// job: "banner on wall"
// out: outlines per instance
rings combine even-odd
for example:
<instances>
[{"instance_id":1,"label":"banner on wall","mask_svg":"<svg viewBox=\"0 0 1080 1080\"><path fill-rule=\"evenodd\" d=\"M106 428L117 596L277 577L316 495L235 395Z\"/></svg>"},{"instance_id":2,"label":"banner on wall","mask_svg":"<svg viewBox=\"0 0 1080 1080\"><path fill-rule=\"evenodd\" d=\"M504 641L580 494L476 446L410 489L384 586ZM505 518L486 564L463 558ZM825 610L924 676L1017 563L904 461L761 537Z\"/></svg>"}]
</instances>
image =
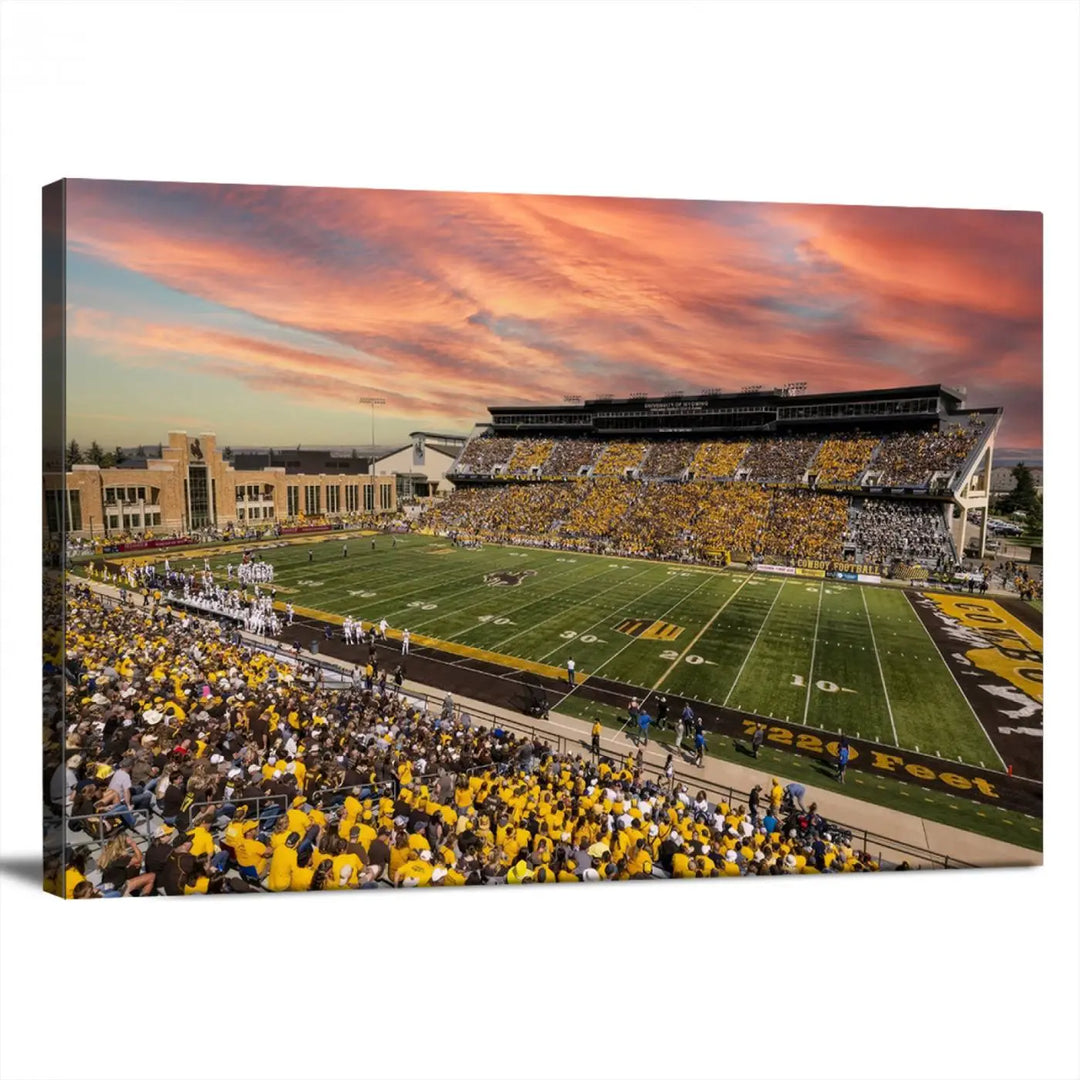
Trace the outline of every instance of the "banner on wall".
<instances>
[{"instance_id":1,"label":"banner on wall","mask_svg":"<svg viewBox=\"0 0 1080 1080\"><path fill-rule=\"evenodd\" d=\"M177 538L166 538L113 544L101 549L105 552L113 553L122 552L134 552L153 549L174 547L194 543L190 537L181 537Z\"/></svg>"},{"instance_id":2,"label":"banner on wall","mask_svg":"<svg viewBox=\"0 0 1080 1080\"><path fill-rule=\"evenodd\" d=\"M860 583L873 584L880 584L882 579L879 575L869 574L858 574L857 579Z\"/></svg>"},{"instance_id":3,"label":"banner on wall","mask_svg":"<svg viewBox=\"0 0 1080 1080\"><path fill-rule=\"evenodd\" d=\"M794 576L796 573L796 568L792 567L767 564L760 564L755 567L756 570L767 573L774 573Z\"/></svg>"},{"instance_id":4,"label":"banner on wall","mask_svg":"<svg viewBox=\"0 0 1080 1080\"><path fill-rule=\"evenodd\" d=\"M795 571L796 576L820 579L825 578L825 571L821 569L798 567Z\"/></svg>"}]
</instances>

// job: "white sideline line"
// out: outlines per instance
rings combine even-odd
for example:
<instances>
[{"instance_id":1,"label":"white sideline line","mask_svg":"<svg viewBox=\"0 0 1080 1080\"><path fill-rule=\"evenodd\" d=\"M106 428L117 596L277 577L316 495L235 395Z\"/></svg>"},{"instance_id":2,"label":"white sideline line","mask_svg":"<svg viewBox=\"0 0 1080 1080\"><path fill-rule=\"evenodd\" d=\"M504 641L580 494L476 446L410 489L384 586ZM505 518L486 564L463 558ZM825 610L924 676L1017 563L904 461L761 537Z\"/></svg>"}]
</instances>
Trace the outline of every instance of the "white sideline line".
<instances>
[{"instance_id":1,"label":"white sideline line","mask_svg":"<svg viewBox=\"0 0 1080 1080\"><path fill-rule=\"evenodd\" d=\"M722 704L725 708L738 682L768 620L783 588L788 582L782 581L767 612L765 617L758 629L753 641Z\"/></svg>"},{"instance_id":2,"label":"white sideline line","mask_svg":"<svg viewBox=\"0 0 1080 1080\"><path fill-rule=\"evenodd\" d=\"M984 733L990 745L1002 766L1003 771L1007 771L1007 766L987 730L964 691L932 635L924 623L912 600L910 594L906 591L902 592L912 610L912 614L915 620L924 631L934 647L943 665L950 675L962 698L967 705L979 727Z\"/></svg>"},{"instance_id":3,"label":"white sideline line","mask_svg":"<svg viewBox=\"0 0 1080 1080\"><path fill-rule=\"evenodd\" d=\"M652 687L650 693L658 689L676 667L690 652L693 647L711 626L716 619L753 577L756 571L752 571L737 588L712 615L708 621L677 658L671 664Z\"/></svg>"},{"instance_id":4,"label":"white sideline line","mask_svg":"<svg viewBox=\"0 0 1080 1080\"><path fill-rule=\"evenodd\" d=\"M895 744L899 747L899 741L886 684L879 652L877 646L867 602L865 589L859 588L861 594L870 632L871 638L884 693L886 705Z\"/></svg>"},{"instance_id":5,"label":"white sideline line","mask_svg":"<svg viewBox=\"0 0 1080 1080\"><path fill-rule=\"evenodd\" d=\"M808 721L808 713L811 693L813 686L813 668L815 656L820 615L821 604L824 588L824 580L819 587L819 598L815 623L814 633L808 678L807 679L807 691L804 710L803 724L806 726Z\"/></svg>"}]
</instances>

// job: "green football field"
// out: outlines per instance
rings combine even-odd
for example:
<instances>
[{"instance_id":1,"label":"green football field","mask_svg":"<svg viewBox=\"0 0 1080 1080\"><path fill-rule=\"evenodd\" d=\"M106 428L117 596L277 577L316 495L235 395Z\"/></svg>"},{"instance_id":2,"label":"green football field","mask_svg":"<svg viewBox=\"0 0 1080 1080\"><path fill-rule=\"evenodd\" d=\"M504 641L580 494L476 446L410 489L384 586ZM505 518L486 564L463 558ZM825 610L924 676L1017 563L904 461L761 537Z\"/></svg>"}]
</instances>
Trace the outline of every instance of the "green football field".
<instances>
[{"instance_id":1,"label":"green football field","mask_svg":"<svg viewBox=\"0 0 1080 1080\"><path fill-rule=\"evenodd\" d=\"M479 550L455 549L442 538L407 535L392 548L390 536L352 537L342 558L342 538L266 549L258 556L274 563L278 599L314 611L375 621L385 617L393 628L410 630L417 645L423 635L490 659L503 658L531 670L562 669L571 655L581 675L593 675L758 714L996 768L1000 759L902 590L804 578L783 578L731 569L722 571L527 548L489 546ZM240 558L237 551L210 559L215 571ZM175 557L175 566L202 565L202 555Z\"/></svg>"}]
</instances>

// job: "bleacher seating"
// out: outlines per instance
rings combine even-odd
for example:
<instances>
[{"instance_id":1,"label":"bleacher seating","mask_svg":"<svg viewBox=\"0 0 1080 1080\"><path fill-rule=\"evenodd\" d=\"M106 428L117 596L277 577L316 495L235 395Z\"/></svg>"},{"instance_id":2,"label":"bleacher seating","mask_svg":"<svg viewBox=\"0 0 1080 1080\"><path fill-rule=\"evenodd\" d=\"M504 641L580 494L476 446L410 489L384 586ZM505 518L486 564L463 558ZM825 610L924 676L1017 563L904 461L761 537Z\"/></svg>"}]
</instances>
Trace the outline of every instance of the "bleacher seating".
<instances>
[{"instance_id":1,"label":"bleacher seating","mask_svg":"<svg viewBox=\"0 0 1080 1080\"><path fill-rule=\"evenodd\" d=\"M936 493L943 493L940 477L956 472L972 452L986 425L974 414L937 431L875 435L860 433L765 436L735 440L594 441L588 439L477 437L465 449L457 470L466 474L542 480L541 484L501 486L483 493L462 490L421 514L420 527L475 537L690 560L707 560L722 552L782 561L858 559L861 563L886 567L894 563L952 564L956 553L937 504L896 505L859 497L859 491L882 486L925 486L937 475Z\"/></svg>"},{"instance_id":2,"label":"bleacher seating","mask_svg":"<svg viewBox=\"0 0 1080 1080\"><path fill-rule=\"evenodd\" d=\"M683 441L651 443L640 466L640 473L643 478L674 478L685 472L694 456L697 446L692 443Z\"/></svg>"},{"instance_id":3,"label":"bleacher seating","mask_svg":"<svg viewBox=\"0 0 1080 1080\"><path fill-rule=\"evenodd\" d=\"M811 472L816 473L819 486L839 483L850 484L870 465L872 455L881 441L880 437L869 437L856 435L851 437L834 437L823 440L810 467Z\"/></svg>"},{"instance_id":4,"label":"bleacher seating","mask_svg":"<svg viewBox=\"0 0 1080 1080\"><path fill-rule=\"evenodd\" d=\"M749 811L642 773L632 755L589 759L572 750L560 754L538 734L519 734L495 716L488 724L474 723L448 694L440 709L389 686L320 686L303 663L238 645L213 622L177 621L145 607L107 606L85 586L72 586L67 599L66 650L71 681L67 709L57 709L46 738L68 754L49 779L49 813L66 833L64 857L47 861L46 889L70 898L83 898L462 885L599 882L616 880L874 871L879 864L853 849L849 832L831 827L813 812ZM121 805L120 790L130 790L133 810Z\"/></svg>"},{"instance_id":5,"label":"bleacher seating","mask_svg":"<svg viewBox=\"0 0 1080 1080\"><path fill-rule=\"evenodd\" d=\"M696 479L727 479L733 477L750 445L749 441L722 442L712 441L701 443L698 447L690 468Z\"/></svg>"},{"instance_id":6,"label":"bleacher seating","mask_svg":"<svg viewBox=\"0 0 1080 1080\"><path fill-rule=\"evenodd\" d=\"M515 452L518 441L510 438L483 436L472 439L466 446L456 463L453 471L460 474L475 475L490 475L497 466L507 463Z\"/></svg>"},{"instance_id":7,"label":"bleacher seating","mask_svg":"<svg viewBox=\"0 0 1080 1080\"><path fill-rule=\"evenodd\" d=\"M820 439L807 439L792 437L775 437L752 442L740 465L740 471L748 472L748 478L756 482L797 484L802 481L810 460L820 443Z\"/></svg>"},{"instance_id":8,"label":"bleacher seating","mask_svg":"<svg viewBox=\"0 0 1080 1080\"><path fill-rule=\"evenodd\" d=\"M638 466L641 462L646 450L646 443L613 442L605 445L602 452L593 468L593 475L598 477L611 476L623 476L627 470Z\"/></svg>"},{"instance_id":9,"label":"bleacher seating","mask_svg":"<svg viewBox=\"0 0 1080 1080\"><path fill-rule=\"evenodd\" d=\"M516 443L506 469L507 474L511 476L528 476L534 468L541 467L547 459L553 445L553 441L549 439L522 439Z\"/></svg>"},{"instance_id":10,"label":"bleacher seating","mask_svg":"<svg viewBox=\"0 0 1080 1080\"><path fill-rule=\"evenodd\" d=\"M934 473L951 474L964 463L982 434L983 424L976 420L967 424L953 423L940 431L891 435L882 439L871 472L879 486L894 487L925 487Z\"/></svg>"},{"instance_id":11,"label":"bleacher seating","mask_svg":"<svg viewBox=\"0 0 1080 1080\"><path fill-rule=\"evenodd\" d=\"M582 469L591 465L602 449L603 444L591 440L573 439L566 439L557 441L541 471L543 477L556 480L562 480L579 475Z\"/></svg>"}]
</instances>

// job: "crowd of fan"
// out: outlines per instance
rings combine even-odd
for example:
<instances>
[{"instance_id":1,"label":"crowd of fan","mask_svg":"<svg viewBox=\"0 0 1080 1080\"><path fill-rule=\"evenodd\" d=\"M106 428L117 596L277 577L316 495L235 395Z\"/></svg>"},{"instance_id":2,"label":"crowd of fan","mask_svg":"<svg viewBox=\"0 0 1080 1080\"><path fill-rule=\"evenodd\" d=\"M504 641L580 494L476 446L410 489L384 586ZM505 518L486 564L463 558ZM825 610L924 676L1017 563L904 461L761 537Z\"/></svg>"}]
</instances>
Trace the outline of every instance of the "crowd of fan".
<instances>
[{"instance_id":1,"label":"crowd of fan","mask_svg":"<svg viewBox=\"0 0 1080 1080\"><path fill-rule=\"evenodd\" d=\"M806 439L791 437L758 440L751 444L740 465L740 470L746 470L750 479L759 482L796 484L802 480L809 462L820 442L817 438Z\"/></svg>"},{"instance_id":2,"label":"crowd of fan","mask_svg":"<svg viewBox=\"0 0 1080 1080\"><path fill-rule=\"evenodd\" d=\"M173 620L167 610L107 608L85 585L71 588L67 606L67 717L57 708L46 731L57 765L48 782L53 811L68 810L66 858L47 860L48 887L72 899L130 896L483 884L517 884L862 871L878 867L810 808L781 810L783 790L776 780L766 795L756 788L747 807L711 802L703 790L695 797L666 768L647 776L640 758L556 753L543 741L473 724L448 695L437 715L393 687L327 690L306 679L304 669L234 643L216 624Z\"/></svg>"},{"instance_id":3,"label":"crowd of fan","mask_svg":"<svg viewBox=\"0 0 1080 1080\"><path fill-rule=\"evenodd\" d=\"M517 442L507 465L506 471L509 476L526 476L530 474L532 469L542 466L550 454L553 444L551 439L522 439Z\"/></svg>"},{"instance_id":4,"label":"crowd of fan","mask_svg":"<svg viewBox=\"0 0 1080 1080\"><path fill-rule=\"evenodd\" d=\"M868 468L875 449L881 441L880 437L870 437L855 435L850 437L834 437L823 440L812 463L812 471L816 471L819 484L852 483Z\"/></svg>"},{"instance_id":5,"label":"crowd of fan","mask_svg":"<svg viewBox=\"0 0 1080 1080\"><path fill-rule=\"evenodd\" d=\"M876 486L925 486L932 473L951 473L964 462L986 425L975 415L965 424L953 423L940 431L869 436L861 434L821 437L772 436L751 440L696 443L680 440L651 442L600 442L584 439L514 439L497 435L474 438L466 447L454 470L463 474L492 474L496 467L504 464L509 475L526 476L537 466L543 479L558 480L579 476L586 466L597 476L620 475L637 466L645 478L677 477L689 467L694 478L731 479L738 471L754 482L801 484L809 468L816 472L818 485L855 483L868 468Z\"/></svg>"},{"instance_id":6,"label":"crowd of fan","mask_svg":"<svg viewBox=\"0 0 1080 1080\"><path fill-rule=\"evenodd\" d=\"M706 554L712 551L734 551L745 553L752 552L767 519L771 502L771 493L759 485L745 483L719 484L711 482L696 481L687 485L698 506L698 511L692 523L692 542L695 550Z\"/></svg>"},{"instance_id":7,"label":"crowd of fan","mask_svg":"<svg viewBox=\"0 0 1080 1080\"><path fill-rule=\"evenodd\" d=\"M848 500L840 496L766 489L750 482L723 484L708 481L668 482L622 481L610 477L555 484L462 489L425 512L417 523L434 531L481 540L506 541L692 561L712 561L720 551L784 560L801 558L834 559L842 555L844 532L848 519Z\"/></svg>"},{"instance_id":8,"label":"crowd of fan","mask_svg":"<svg viewBox=\"0 0 1080 1080\"><path fill-rule=\"evenodd\" d=\"M558 440L541 470L541 475L550 479L564 479L577 476L583 467L590 466L601 451L603 444L594 441L581 439Z\"/></svg>"},{"instance_id":9,"label":"crowd of fan","mask_svg":"<svg viewBox=\"0 0 1080 1080\"><path fill-rule=\"evenodd\" d=\"M882 440L872 470L881 486L925 486L933 473L952 473L966 460L986 425L979 418L972 418L967 425L953 423L939 431L890 435Z\"/></svg>"},{"instance_id":10,"label":"crowd of fan","mask_svg":"<svg viewBox=\"0 0 1080 1080\"><path fill-rule=\"evenodd\" d=\"M695 444L683 441L654 443L650 445L640 466L641 476L645 478L671 478L681 475L688 468L697 448Z\"/></svg>"},{"instance_id":11,"label":"crowd of fan","mask_svg":"<svg viewBox=\"0 0 1080 1080\"><path fill-rule=\"evenodd\" d=\"M611 537L638 494L642 489L640 484L608 478L575 483L581 496L572 507L557 531L576 538L595 540Z\"/></svg>"},{"instance_id":12,"label":"crowd of fan","mask_svg":"<svg viewBox=\"0 0 1080 1080\"><path fill-rule=\"evenodd\" d=\"M848 500L834 495L784 491L775 491L764 528L754 546L755 554L791 563L799 559L836 560L843 554L843 531L848 522Z\"/></svg>"},{"instance_id":13,"label":"crowd of fan","mask_svg":"<svg viewBox=\"0 0 1080 1080\"><path fill-rule=\"evenodd\" d=\"M641 462L647 448L646 444L638 442L612 442L606 444L599 458L593 468L593 476L624 476L627 470L637 467Z\"/></svg>"},{"instance_id":14,"label":"crowd of fan","mask_svg":"<svg viewBox=\"0 0 1080 1080\"><path fill-rule=\"evenodd\" d=\"M735 442L707 442L699 445L691 464L691 471L696 479L726 479L734 476L750 445L746 440Z\"/></svg>"},{"instance_id":15,"label":"crowd of fan","mask_svg":"<svg viewBox=\"0 0 1080 1080\"><path fill-rule=\"evenodd\" d=\"M486 436L472 439L466 446L456 463L454 471L464 474L477 475L491 474L495 467L507 463L515 451L517 440L511 438Z\"/></svg>"},{"instance_id":16,"label":"crowd of fan","mask_svg":"<svg viewBox=\"0 0 1080 1080\"><path fill-rule=\"evenodd\" d=\"M951 565L956 561L940 507L890 500L866 499L845 537L855 545L859 561L886 565L895 558L907 564L928 563L938 566L945 562Z\"/></svg>"}]
</instances>

